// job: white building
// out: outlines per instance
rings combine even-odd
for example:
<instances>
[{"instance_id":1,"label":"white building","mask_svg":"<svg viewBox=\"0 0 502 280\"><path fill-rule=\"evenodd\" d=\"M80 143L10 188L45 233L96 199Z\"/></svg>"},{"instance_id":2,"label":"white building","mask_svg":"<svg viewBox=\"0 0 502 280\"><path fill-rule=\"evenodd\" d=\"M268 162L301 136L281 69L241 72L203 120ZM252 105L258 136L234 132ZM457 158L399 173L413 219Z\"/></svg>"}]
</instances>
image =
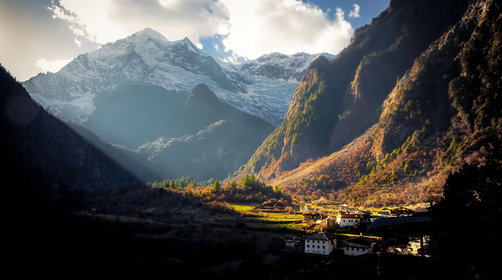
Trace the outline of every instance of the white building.
<instances>
[{"instance_id":1,"label":"white building","mask_svg":"<svg viewBox=\"0 0 502 280\"><path fill-rule=\"evenodd\" d=\"M343 251L345 256L346 255L353 256L358 256L370 253L372 253L373 246L373 242L372 241L365 238L360 237L356 237L346 240L343 241L340 247Z\"/></svg>"},{"instance_id":2,"label":"white building","mask_svg":"<svg viewBox=\"0 0 502 280\"><path fill-rule=\"evenodd\" d=\"M337 216L337 222L340 227L351 227L360 225L363 215L359 214L355 214L339 213Z\"/></svg>"},{"instance_id":3,"label":"white building","mask_svg":"<svg viewBox=\"0 0 502 280\"><path fill-rule=\"evenodd\" d=\"M324 232L320 232L318 233L312 234L305 237L305 253L315 254L328 255L332 252L335 245L335 240L327 236Z\"/></svg>"}]
</instances>

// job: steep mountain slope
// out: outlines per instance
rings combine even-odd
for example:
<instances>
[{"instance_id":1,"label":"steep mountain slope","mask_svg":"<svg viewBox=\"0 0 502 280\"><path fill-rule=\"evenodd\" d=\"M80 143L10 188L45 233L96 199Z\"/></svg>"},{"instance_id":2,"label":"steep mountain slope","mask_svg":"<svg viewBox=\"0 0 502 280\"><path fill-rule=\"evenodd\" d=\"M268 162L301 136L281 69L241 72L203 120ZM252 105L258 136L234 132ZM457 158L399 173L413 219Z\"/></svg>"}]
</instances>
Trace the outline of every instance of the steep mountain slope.
<instances>
[{"instance_id":1,"label":"steep mountain slope","mask_svg":"<svg viewBox=\"0 0 502 280\"><path fill-rule=\"evenodd\" d=\"M465 164L484 166L487 157L501 148L502 138L502 99L499 93L502 87L500 78L502 66L502 21L500 4L495 1L473 1L460 20L415 59L411 68L402 75L382 104L382 110L376 123L364 133L340 150L312 162L306 162L294 170L282 173L280 178L271 181L289 186L295 193L306 194L318 190L317 195L321 194L350 203L374 205L420 202L438 199L442 194L442 188L448 176Z\"/></svg>"},{"instance_id":2,"label":"steep mountain slope","mask_svg":"<svg viewBox=\"0 0 502 280\"><path fill-rule=\"evenodd\" d=\"M158 86L138 85L125 85L101 94L95 100L96 108L83 125L98 135L101 139L124 147L129 150L140 160L149 160L154 167L157 173L165 177L191 176L199 180L205 180L212 177L220 179L235 171L239 166L246 162L258 146L273 129L269 123L245 113L222 101L204 84L198 84L188 96L168 91Z\"/></svg>"},{"instance_id":3,"label":"steep mountain slope","mask_svg":"<svg viewBox=\"0 0 502 280\"><path fill-rule=\"evenodd\" d=\"M177 107L179 112L176 118L178 127L173 129L170 134L165 134L152 142L141 145L137 151L140 155L150 160L158 172L166 177L170 174L177 176L191 176L199 180L214 178L224 178L233 172L248 159L273 128L270 124L260 119L240 111L220 100L216 96L207 86L200 84L194 88L192 93L181 103L171 105ZM167 175L163 170L168 170Z\"/></svg>"},{"instance_id":4,"label":"steep mountain slope","mask_svg":"<svg viewBox=\"0 0 502 280\"><path fill-rule=\"evenodd\" d=\"M152 29L147 28L126 38L105 45L93 52L80 55L56 73L40 74L23 83L34 99L55 115L64 119L79 123L84 122L94 110L96 106L94 98L99 98L101 93L123 85L139 84L154 85L173 91L186 93L199 83L205 83L219 98L243 111L263 119L273 124L280 124L291 98L291 93L305 71L308 64L314 56L302 53L290 57L279 54L271 54L246 63L242 65L234 65L217 60L198 49L188 38L178 41L169 41Z\"/></svg>"},{"instance_id":5,"label":"steep mountain slope","mask_svg":"<svg viewBox=\"0 0 502 280\"><path fill-rule=\"evenodd\" d=\"M354 186L355 191L363 185L368 188L385 185L392 191L392 185L404 185L415 193L426 193L432 199L442 194L442 187L450 173L457 170L464 164L483 165L484 158L500 149L502 140L502 98L499 93L502 88L501 74L502 64L502 26L501 5L496 1L474 1L460 22L450 29L415 60L413 67L399 82L385 102L383 111L372 135L374 143L371 151L374 158L382 164L366 177L360 179L360 183Z\"/></svg>"},{"instance_id":6,"label":"steep mountain slope","mask_svg":"<svg viewBox=\"0 0 502 280\"><path fill-rule=\"evenodd\" d=\"M30 182L27 186L42 186L47 185L54 188L95 190L99 191L132 184L137 184L139 180L122 166L109 157L105 152L109 152L117 158L126 159L125 155L111 146L98 140L100 149L86 140L60 120L49 114L40 106L33 101L23 87L13 79L4 68L0 66L0 111L2 115L0 123L1 138L0 137L3 160L6 165L2 170L2 178L6 179L10 189L17 182ZM130 171L140 173L140 165L134 165L132 160L128 159ZM9 179L13 179L12 183Z\"/></svg>"},{"instance_id":7,"label":"steep mountain slope","mask_svg":"<svg viewBox=\"0 0 502 280\"><path fill-rule=\"evenodd\" d=\"M297 88L284 121L264 142L246 165L242 167L238 174L257 173L264 179L273 179L285 171L294 169L302 162L308 159L315 159L329 154L337 150L354 139L378 121L379 111L383 101L395 84L396 80L412 65L414 59L445 31L448 26L457 22L465 9L466 1L441 1L437 4L427 0L415 1L404 1L396 0L391 2L389 8L372 21L370 25L357 30L350 45L331 61L321 56L314 60Z\"/></svg>"},{"instance_id":8,"label":"steep mountain slope","mask_svg":"<svg viewBox=\"0 0 502 280\"><path fill-rule=\"evenodd\" d=\"M192 133L202 127L185 126L186 118L182 118L183 110L183 103L187 96L168 91L158 86L138 85L123 85L114 89L99 94L94 100L96 108L83 124L86 127L108 142L125 146L134 149L143 144L154 140L161 136L174 137L178 137L188 133Z\"/></svg>"}]
</instances>

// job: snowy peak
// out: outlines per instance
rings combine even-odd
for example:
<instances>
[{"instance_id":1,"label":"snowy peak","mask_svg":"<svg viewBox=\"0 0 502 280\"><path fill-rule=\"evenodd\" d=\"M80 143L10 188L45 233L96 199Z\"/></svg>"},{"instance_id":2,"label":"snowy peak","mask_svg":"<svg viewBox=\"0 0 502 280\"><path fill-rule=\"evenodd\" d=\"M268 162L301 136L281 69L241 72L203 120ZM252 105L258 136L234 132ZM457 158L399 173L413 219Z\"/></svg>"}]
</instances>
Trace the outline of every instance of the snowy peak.
<instances>
[{"instance_id":1,"label":"snowy peak","mask_svg":"<svg viewBox=\"0 0 502 280\"><path fill-rule=\"evenodd\" d=\"M150 48L156 48L161 49L165 51L172 50L188 50L197 53L201 53L201 52L190 39L186 37L180 40L172 41L167 39L160 33L150 28L146 28L129 36L124 39L126 41L132 43L136 46L136 49L142 50L146 49L140 47L143 46Z\"/></svg>"},{"instance_id":2,"label":"snowy peak","mask_svg":"<svg viewBox=\"0 0 502 280\"><path fill-rule=\"evenodd\" d=\"M162 34L150 28L146 28L142 30L137 32L126 38L126 40L128 39L132 41L132 40L137 39L153 39L161 41L168 41Z\"/></svg>"},{"instance_id":3,"label":"snowy peak","mask_svg":"<svg viewBox=\"0 0 502 280\"><path fill-rule=\"evenodd\" d=\"M171 41L167 39L160 33L159 32L147 27L148 28L146 28L131 35L125 38L125 40L132 42L137 42L142 41L153 40L161 42L168 43L168 45L180 45L189 47L197 49L195 45L193 43L188 37L184 37L183 39L179 40Z\"/></svg>"},{"instance_id":4,"label":"snowy peak","mask_svg":"<svg viewBox=\"0 0 502 280\"><path fill-rule=\"evenodd\" d=\"M193 43L189 38L185 37L185 38L179 41L174 42L177 44L179 44L185 46L197 52L201 52L199 50Z\"/></svg>"},{"instance_id":5,"label":"snowy peak","mask_svg":"<svg viewBox=\"0 0 502 280\"><path fill-rule=\"evenodd\" d=\"M239 68L249 74L265 77L271 77L276 79L291 80L298 81L304 73L309 63L314 57L316 55L312 55L304 53L299 53L288 56L280 53L270 53L262 56L254 60L244 63Z\"/></svg>"},{"instance_id":6,"label":"snowy peak","mask_svg":"<svg viewBox=\"0 0 502 280\"><path fill-rule=\"evenodd\" d=\"M269 54L243 64L232 64L217 60L196 47L190 39L186 38L176 41L169 41L160 33L150 28L146 28L123 39L107 44L92 52L80 55L56 73L38 75L23 83L25 87L35 100L58 117L79 123L84 122L95 109L94 99L111 89L124 85L153 85L162 87L169 91L175 91L181 93L190 93L194 87L201 83L205 84L220 99L236 107L240 110L277 125L281 122L292 98L292 94L314 55L300 53L290 56L278 53Z\"/></svg>"}]
</instances>

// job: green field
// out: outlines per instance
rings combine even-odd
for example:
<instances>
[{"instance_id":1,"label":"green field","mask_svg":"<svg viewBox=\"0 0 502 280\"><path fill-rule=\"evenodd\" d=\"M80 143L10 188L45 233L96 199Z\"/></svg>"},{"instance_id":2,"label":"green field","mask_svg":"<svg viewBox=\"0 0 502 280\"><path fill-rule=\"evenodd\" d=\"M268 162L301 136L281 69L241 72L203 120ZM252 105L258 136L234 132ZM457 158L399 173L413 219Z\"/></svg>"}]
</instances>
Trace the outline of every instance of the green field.
<instances>
[{"instance_id":1,"label":"green field","mask_svg":"<svg viewBox=\"0 0 502 280\"><path fill-rule=\"evenodd\" d=\"M245 222L247 226L254 228L282 228L303 231L306 225L303 221L303 216L300 214L290 213L283 211L276 211L264 209L259 208L259 205L233 204L229 204L235 211L240 213L246 220Z\"/></svg>"},{"instance_id":2,"label":"green field","mask_svg":"<svg viewBox=\"0 0 502 280\"><path fill-rule=\"evenodd\" d=\"M229 204L235 211L240 212L245 212L253 210L257 205L253 205L239 204L229 203Z\"/></svg>"}]
</instances>

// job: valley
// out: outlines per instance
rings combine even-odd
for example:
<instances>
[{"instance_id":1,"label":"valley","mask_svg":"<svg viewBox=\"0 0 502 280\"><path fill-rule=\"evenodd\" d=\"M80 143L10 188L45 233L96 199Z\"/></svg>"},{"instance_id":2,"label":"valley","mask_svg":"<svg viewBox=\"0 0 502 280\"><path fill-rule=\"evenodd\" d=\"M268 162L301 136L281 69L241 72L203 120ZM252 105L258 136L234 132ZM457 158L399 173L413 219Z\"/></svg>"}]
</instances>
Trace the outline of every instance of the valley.
<instances>
[{"instance_id":1,"label":"valley","mask_svg":"<svg viewBox=\"0 0 502 280\"><path fill-rule=\"evenodd\" d=\"M41 73L21 82L0 64L0 149L5 166L1 168L6 241L15 248L6 250L8 275L31 279L307 279L489 279L498 274L497 260L488 253L502 249L498 238L502 233L497 223L502 220L502 5L496 0L391 0L380 14L355 30L346 19L354 21L361 16L358 3L346 16L338 6L334 11L299 1L289 1L289 5L305 5L293 13L314 12L330 25L328 31L344 29L351 38L337 54L275 51L248 59L225 47L233 41L230 34L207 37L199 35L168 41L165 27L157 31L150 27L101 43L80 21L76 14L62 8L63 1L52 1L43 10L70 30L79 53L57 71ZM211 16L228 13L222 1L212 1L222 9L202 8ZM150 2L159 11L182 3ZM281 33L283 40L297 34ZM229 23L217 30L231 30ZM311 45L326 44L318 39ZM291 26L302 27L292 20Z\"/></svg>"}]
</instances>

